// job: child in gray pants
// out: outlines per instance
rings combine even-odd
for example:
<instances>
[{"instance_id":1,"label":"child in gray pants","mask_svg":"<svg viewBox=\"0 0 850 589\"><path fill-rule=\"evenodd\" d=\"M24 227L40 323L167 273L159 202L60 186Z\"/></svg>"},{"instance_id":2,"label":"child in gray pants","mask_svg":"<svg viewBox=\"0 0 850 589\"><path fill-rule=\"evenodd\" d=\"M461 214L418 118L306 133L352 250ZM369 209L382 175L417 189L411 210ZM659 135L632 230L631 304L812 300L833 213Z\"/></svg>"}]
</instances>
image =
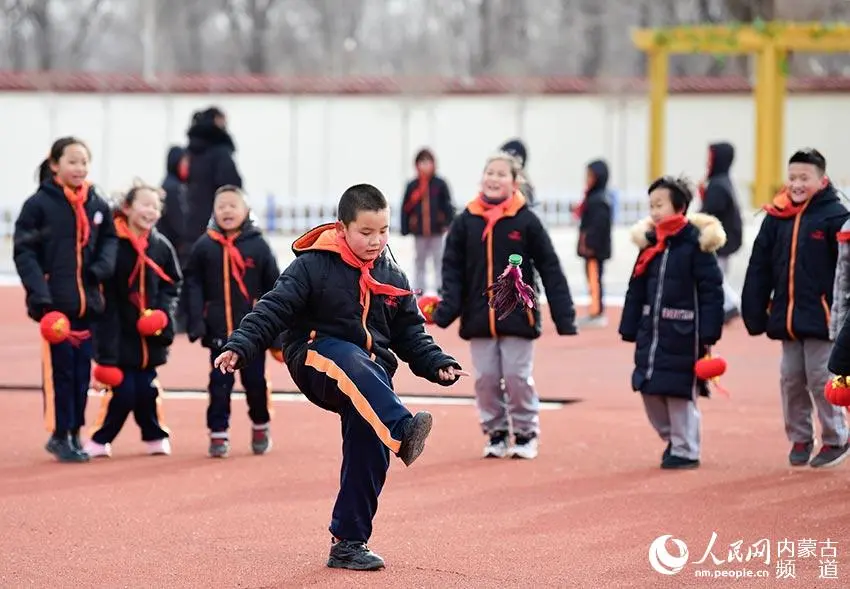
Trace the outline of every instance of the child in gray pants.
<instances>
[{"instance_id":1,"label":"child in gray pants","mask_svg":"<svg viewBox=\"0 0 850 589\"><path fill-rule=\"evenodd\" d=\"M641 250L628 286L619 332L623 340L636 343L632 388L640 392L648 419L666 445L660 465L665 469L697 468L700 464L700 415L696 402L698 383L694 372L695 364L707 349L721 338L723 324L723 280L715 253L725 242L726 236L719 221L715 217L699 213L687 218L685 214L692 199L692 193L685 180L664 177L655 181L649 188L651 218L638 223L632 228L632 239Z\"/></svg>"},{"instance_id":2,"label":"child in gray pants","mask_svg":"<svg viewBox=\"0 0 850 589\"><path fill-rule=\"evenodd\" d=\"M786 434L792 445L788 459L792 466L828 467L837 465L848 457L848 433L844 410L829 403L824 397L824 388L829 376L828 363L832 346L831 341L830 310L834 304L838 321L842 317L846 293L842 293L845 277L840 275L836 284L835 277L839 246L837 236L850 215L825 173L827 161L816 149L805 149L792 154L788 167L788 186L766 209L766 215L753 245L742 295L742 317L750 335L766 334L768 338L782 341L780 388ZM811 456L814 449L813 411L816 406L822 433L822 445L817 455ZM838 299L833 300L833 288L839 289Z\"/></svg>"},{"instance_id":3,"label":"child in gray pants","mask_svg":"<svg viewBox=\"0 0 850 589\"><path fill-rule=\"evenodd\" d=\"M518 308L500 321L489 304L485 291L504 270L511 254L520 254L526 262L522 266L523 281L536 286L534 270L539 273L546 291L551 314L559 335L576 335L575 311L567 281L548 233L537 216L530 209L517 184L519 168L515 159L508 153L500 153L488 159L482 182L482 191L454 221L447 236L442 267L442 299L433 312L433 322L444 329L460 316L460 337L471 342L472 361L475 371L475 389L481 427L487 438L484 457L536 458L538 451L539 419L539 399L532 376L534 340L541 335L541 314L537 307L530 309ZM512 427L515 443L509 448L508 438Z\"/></svg>"}]
</instances>

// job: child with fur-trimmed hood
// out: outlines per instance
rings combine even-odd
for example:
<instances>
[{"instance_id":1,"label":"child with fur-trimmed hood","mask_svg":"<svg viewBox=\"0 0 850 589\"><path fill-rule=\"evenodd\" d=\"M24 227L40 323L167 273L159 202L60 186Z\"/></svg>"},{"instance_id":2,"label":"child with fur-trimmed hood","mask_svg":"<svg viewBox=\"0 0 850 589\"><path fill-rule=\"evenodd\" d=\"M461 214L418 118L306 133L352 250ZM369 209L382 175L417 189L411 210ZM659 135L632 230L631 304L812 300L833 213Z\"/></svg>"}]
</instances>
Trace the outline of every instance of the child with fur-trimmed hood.
<instances>
[{"instance_id":1,"label":"child with fur-trimmed hood","mask_svg":"<svg viewBox=\"0 0 850 589\"><path fill-rule=\"evenodd\" d=\"M682 179L663 177L652 183L648 190L651 216L632 227L632 238L640 250L628 287L619 332L624 341L636 343L632 388L640 392L649 421L667 445L662 457L661 467L667 469L695 468L699 466L700 450L700 414L696 404L697 391L707 391L703 383L698 383L694 370L695 364L721 337L724 315L723 280L715 252L724 245L727 236L716 217L699 213L685 216L693 196L688 184Z\"/></svg>"}]
</instances>

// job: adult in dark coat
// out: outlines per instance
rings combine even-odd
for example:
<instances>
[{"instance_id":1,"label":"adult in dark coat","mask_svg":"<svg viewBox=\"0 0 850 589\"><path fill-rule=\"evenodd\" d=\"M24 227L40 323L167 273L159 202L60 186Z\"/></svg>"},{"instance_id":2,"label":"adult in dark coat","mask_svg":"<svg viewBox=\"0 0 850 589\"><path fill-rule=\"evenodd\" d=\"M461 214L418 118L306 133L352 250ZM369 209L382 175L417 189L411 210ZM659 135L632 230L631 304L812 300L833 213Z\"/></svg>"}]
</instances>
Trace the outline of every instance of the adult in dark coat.
<instances>
[{"instance_id":1,"label":"adult in dark coat","mask_svg":"<svg viewBox=\"0 0 850 589\"><path fill-rule=\"evenodd\" d=\"M213 210L213 204L216 190L225 185L232 185L242 188L242 179L233 159L236 149L232 138L227 129L226 117L222 111L214 106L194 114L188 133L188 168L187 193L186 241L190 247L205 232Z\"/></svg>"}]
</instances>

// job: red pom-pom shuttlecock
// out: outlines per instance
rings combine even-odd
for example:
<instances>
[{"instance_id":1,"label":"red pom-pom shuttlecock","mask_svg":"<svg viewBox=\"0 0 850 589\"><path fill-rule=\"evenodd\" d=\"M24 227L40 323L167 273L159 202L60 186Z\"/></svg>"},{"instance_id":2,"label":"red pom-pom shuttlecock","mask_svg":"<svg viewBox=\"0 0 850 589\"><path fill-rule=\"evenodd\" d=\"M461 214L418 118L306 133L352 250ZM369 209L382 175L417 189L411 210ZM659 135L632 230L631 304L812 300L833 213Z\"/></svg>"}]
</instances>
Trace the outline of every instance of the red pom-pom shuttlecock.
<instances>
[{"instance_id":1,"label":"red pom-pom shuttlecock","mask_svg":"<svg viewBox=\"0 0 850 589\"><path fill-rule=\"evenodd\" d=\"M842 376L836 376L827 382L824 391L824 395L827 401L836 406L845 407L850 407L850 382L848 382L848 377Z\"/></svg>"},{"instance_id":2,"label":"red pom-pom shuttlecock","mask_svg":"<svg viewBox=\"0 0 850 589\"><path fill-rule=\"evenodd\" d=\"M98 364L94 366L92 377L93 376L94 381L105 387L118 387L123 381L123 371L119 368L115 366L106 366Z\"/></svg>"},{"instance_id":3,"label":"red pom-pom shuttlecock","mask_svg":"<svg viewBox=\"0 0 850 589\"><path fill-rule=\"evenodd\" d=\"M147 308L137 322L137 328L140 334L144 336L153 336L160 335L162 331L168 324L168 315L163 311L158 309L154 310Z\"/></svg>"},{"instance_id":4,"label":"red pom-pom shuttlecock","mask_svg":"<svg viewBox=\"0 0 850 589\"><path fill-rule=\"evenodd\" d=\"M695 367L695 372L698 378L705 380L711 380L719 377L725 374L727 367L727 363L722 357L716 356L706 356L697 361Z\"/></svg>"},{"instance_id":5,"label":"red pom-pom shuttlecock","mask_svg":"<svg viewBox=\"0 0 850 589\"><path fill-rule=\"evenodd\" d=\"M87 330L82 330L76 331L71 329L70 321L66 315L58 311L52 311L44 315L40 322L40 331L43 338L51 344L58 344L68 341L73 345L78 347L82 341L90 337L90 332Z\"/></svg>"},{"instance_id":6,"label":"red pom-pom shuttlecock","mask_svg":"<svg viewBox=\"0 0 850 589\"><path fill-rule=\"evenodd\" d=\"M536 305L534 289L524 282L520 268L522 261L522 256L513 253L509 258L509 264L502 274L486 289L485 294L490 295L489 306L497 312L499 321L510 315L519 305L531 310Z\"/></svg>"},{"instance_id":7,"label":"red pom-pom shuttlecock","mask_svg":"<svg viewBox=\"0 0 850 589\"><path fill-rule=\"evenodd\" d=\"M418 299L417 304L425 319L427 324L433 324L433 314L440 302L440 298L436 296L430 295L428 296L423 296Z\"/></svg>"}]
</instances>

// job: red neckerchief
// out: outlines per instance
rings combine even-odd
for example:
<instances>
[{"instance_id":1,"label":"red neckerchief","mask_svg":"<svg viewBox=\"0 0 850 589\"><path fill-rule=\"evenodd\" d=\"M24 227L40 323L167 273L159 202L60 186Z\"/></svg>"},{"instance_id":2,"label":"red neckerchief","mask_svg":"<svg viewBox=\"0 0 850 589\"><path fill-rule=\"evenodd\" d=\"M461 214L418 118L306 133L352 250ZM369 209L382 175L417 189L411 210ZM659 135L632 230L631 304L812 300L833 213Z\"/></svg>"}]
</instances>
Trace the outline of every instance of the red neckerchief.
<instances>
[{"instance_id":1,"label":"red neckerchief","mask_svg":"<svg viewBox=\"0 0 850 589\"><path fill-rule=\"evenodd\" d=\"M425 197L429 197L429 189L432 176L430 175L419 174L418 179L418 183L411 193L410 198L404 208L404 213L410 213Z\"/></svg>"},{"instance_id":2,"label":"red neckerchief","mask_svg":"<svg viewBox=\"0 0 850 589\"><path fill-rule=\"evenodd\" d=\"M209 228L207 231L208 236L216 242L220 244L230 260L230 271L245 299L250 301L250 297L246 286L244 282L244 278L247 266L241 253L235 244L235 240L240 235L240 231L228 237Z\"/></svg>"},{"instance_id":3,"label":"red neckerchief","mask_svg":"<svg viewBox=\"0 0 850 589\"><path fill-rule=\"evenodd\" d=\"M374 265L374 260L366 262L356 256L343 236L338 234L336 237L336 244L340 255L343 261L350 266L360 270L361 273L359 281L360 298L361 304L365 304L366 292L391 296L407 296L413 292L380 282L371 275L371 271Z\"/></svg>"},{"instance_id":4,"label":"red neckerchief","mask_svg":"<svg viewBox=\"0 0 850 589\"><path fill-rule=\"evenodd\" d=\"M787 188L783 188L775 197L772 202L762 207L768 215L779 218L786 219L794 217L805 209L810 199L801 203L795 203L790 197L788 193Z\"/></svg>"},{"instance_id":5,"label":"red neckerchief","mask_svg":"<svg viewBox=\"0 0 850 589\"><path fill-rule=\"evenodd\" d=\"M175 283L173 279L157 264L147 255L149 232L137 236L130 230L126 218L122 215L117 215L114 221L117 236L122 239L126 239L131 244L137 255L137 260L128 280L128 286L132 286L138 278L139 282L138 305L143 312L147 306L143 277L146 267L150 267L161 279L171 284Z\"/></svg>"},{"instance_id":6,"label":"red neckerchief","mask_svg":"<svg viewBox=\"0 0 850 589\"><path fill-rule=\"evenodd\" d=\"M576 219L580 220L583 214L586 207L586 203L588 196L596 183L596 178L592 171L591 173L592 177L588 179L587 185L586 186L583 200L574 208L573 213Z\"/></svg>"},{"instance_id":7,"label":"red neckerchief","mask_svg":"<svg viewBox=\"0 0 850 589\"><path fill-rule=\"evenodd\" d=\"M72 207L75 216L77 247L81 249L87 245L90 237L90 224L85 209L85 204L87 200L90 184L85 180L76 190L64 184L58 177L54 177L55 182L63 191L64 195Z\"/></svg>"},{"instance_id":8,"label":"red neckerchief","mask_svg":"<svg viewBox=\"0 0 850 589\"><path fill-rule=\"evenodd\" d=\"M640 253L636 264L633 276L637 277L643 274L654 257L660 253L665 249L667 239L679 233L689 223L684 215L680 214L668 217L655 225L656 244L645 249Z\"/></svg>"},{"instance_id":9,"label":"red neckerchief","mask_svg":"<svg viewBox=\"0 0 850 589\"><path fill-rule=\"evenodd\" d=\"M488 235L492 233L493 228L500 219L505 216L506 212L514 203L516 197L516 193L505 199L499 202L495 203L488 201L483 194L479 194L478 201L483 210L482 215L485 220L485 227L482 233L482 241L485 241Z\"/></svg>"}]
</instances>

